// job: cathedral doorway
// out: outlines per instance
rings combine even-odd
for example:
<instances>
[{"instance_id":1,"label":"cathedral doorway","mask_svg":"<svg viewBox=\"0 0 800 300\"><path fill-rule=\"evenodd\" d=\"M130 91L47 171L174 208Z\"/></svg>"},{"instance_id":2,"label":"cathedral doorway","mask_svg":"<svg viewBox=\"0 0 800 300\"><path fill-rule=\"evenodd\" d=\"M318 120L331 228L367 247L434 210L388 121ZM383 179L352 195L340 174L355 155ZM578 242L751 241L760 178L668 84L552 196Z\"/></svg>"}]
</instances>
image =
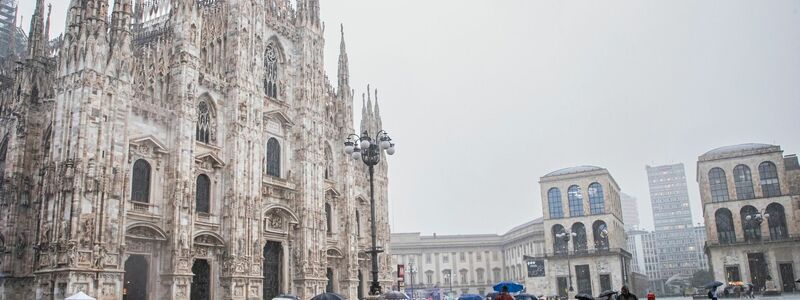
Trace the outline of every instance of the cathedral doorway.
<instances>
[{"instance_id":1,"label":"cathedral doorway","mask_svg":"<svg viewBox=\"0 0 800 300\"><path fill-rule=\"evenodd\" d=\"M264 278L263 287L263 299L272 299L280 294L281 277L282 269L282 264L281 264L283 256L282 244L280 242L268 241L264 247L263 252L264 261L263 262L263 274Z\"/></svg>"},{"instance_id":2,"label":"cathedral doorway","mask_svg":"<svg viewBox=\"0 0 800 300\"><path fill-rule=\"evenodd\" d=\"M126 260L124 268L125 268L123 295L123 300L147 300L147 295L149 267L147 260L143 255L130 255L130 257Z\"/></svg>"},{"instance_id":3,"label":"cathedral doorway","mask_svg":"<svg viewBox=\"0 0 800 300\"><path fill-rule=\"evenodd\" d=\"M191 286L190 300L210 300L210 266L207 260L201 259L196 259L192 267L193 279Z\"/></svg>"},{"instance_id":4,"label":"cathedral doorway","mask_svg":"<svg viewBox=\"0 0 800 300\"><path fill-rule=\"evenodd\" d=\"M334 293L334 276L333 269L331 268L327 268L326 275L327 279L326 292L329 293Z\"/></svg>"}]
</instances>

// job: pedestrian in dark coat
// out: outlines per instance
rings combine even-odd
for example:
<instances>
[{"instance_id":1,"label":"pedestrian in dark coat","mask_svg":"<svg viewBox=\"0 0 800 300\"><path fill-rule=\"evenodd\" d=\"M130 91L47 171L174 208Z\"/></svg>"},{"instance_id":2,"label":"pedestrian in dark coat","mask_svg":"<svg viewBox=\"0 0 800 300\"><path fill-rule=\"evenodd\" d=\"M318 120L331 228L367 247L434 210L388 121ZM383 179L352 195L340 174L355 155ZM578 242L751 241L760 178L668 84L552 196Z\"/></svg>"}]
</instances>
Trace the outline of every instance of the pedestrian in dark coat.
<instances>
[{"instance_id":1,"label":"pedestrian in dark coat","mask_svg":"<svg viewBox=\"0 0 800 300\"><path fill-rule=\"evenodd\" d=\"M627 286L622 286L620 294L617 299L620 300L638 300L638 299L635 294L630 293L630 292Z\"/></svg>"}]
</instances>

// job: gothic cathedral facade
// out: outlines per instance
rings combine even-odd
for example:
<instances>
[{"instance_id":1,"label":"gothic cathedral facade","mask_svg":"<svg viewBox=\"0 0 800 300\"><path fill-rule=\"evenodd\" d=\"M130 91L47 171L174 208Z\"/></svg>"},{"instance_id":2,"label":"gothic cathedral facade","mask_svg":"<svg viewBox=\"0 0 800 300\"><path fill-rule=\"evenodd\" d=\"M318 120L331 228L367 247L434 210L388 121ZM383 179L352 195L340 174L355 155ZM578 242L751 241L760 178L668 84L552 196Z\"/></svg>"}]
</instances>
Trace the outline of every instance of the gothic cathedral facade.
<instances>
[{"instance_id":1,"label":"gothic cathedral facade","mask_svg":"<svg viewBox=\"0 0 800 300\"><path fill-rule=\"evenodd\" d=\"M49 15L42 0L37 0L25 58L7 59L0 74L0 177L0 299L62 299L81 290L98 299L154 300L159 299L268 299L287 292L306 300L319 293L332 290L354 300L366 296L370 274L370 222L376 221L378 245L389 245L387 163L375 167L376 220L372 220L366 166L345 156L343 142L354 129L353 99L343 29L336 87L324 73L324 26L320 19L319 0L113 0L70 0L63 39L53 49L48 42ZM368 90L359 130L374 134L382 128L377 96ZM385 286L392 284L389 252L379 255L380 281Z\"/></svg>"}]
</instances>

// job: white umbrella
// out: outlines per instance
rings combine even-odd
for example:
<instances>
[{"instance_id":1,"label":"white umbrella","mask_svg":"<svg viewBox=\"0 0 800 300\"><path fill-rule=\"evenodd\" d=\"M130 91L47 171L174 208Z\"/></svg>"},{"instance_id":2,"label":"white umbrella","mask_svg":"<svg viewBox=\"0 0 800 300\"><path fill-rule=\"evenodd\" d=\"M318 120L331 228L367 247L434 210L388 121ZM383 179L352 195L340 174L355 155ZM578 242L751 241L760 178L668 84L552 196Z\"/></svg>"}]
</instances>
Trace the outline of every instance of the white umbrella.
<instances>
[{"instance_id":1,"label":"white umbrella","mask_svg":"<svg viewBox=\"0 0 800 300\"><path fill-rule=\"evenodd\" d=\"M89 296L82 292L78 292L78 293L71 296L65 299L66 300L97 300L94 298Z\"/></svg>"}]
</instances>

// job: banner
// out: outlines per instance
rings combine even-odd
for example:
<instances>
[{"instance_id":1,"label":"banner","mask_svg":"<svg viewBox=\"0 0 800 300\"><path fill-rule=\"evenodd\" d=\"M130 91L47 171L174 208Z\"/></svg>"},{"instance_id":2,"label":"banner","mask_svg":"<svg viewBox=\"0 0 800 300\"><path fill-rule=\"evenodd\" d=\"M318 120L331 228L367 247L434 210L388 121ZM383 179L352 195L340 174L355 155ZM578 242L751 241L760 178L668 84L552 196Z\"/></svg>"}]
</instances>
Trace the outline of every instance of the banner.
<instances>
[{"instance_id":1,"label":"banner","mask_svg":"<svg viewBox=\"0 0 800 300\"><path fill-rule=\"evenodd\" d=\"M545 275L545 269L544 260L542 259L536 259L527 261L528 277L544 277Z\"/></svg>"}]
</instances>

